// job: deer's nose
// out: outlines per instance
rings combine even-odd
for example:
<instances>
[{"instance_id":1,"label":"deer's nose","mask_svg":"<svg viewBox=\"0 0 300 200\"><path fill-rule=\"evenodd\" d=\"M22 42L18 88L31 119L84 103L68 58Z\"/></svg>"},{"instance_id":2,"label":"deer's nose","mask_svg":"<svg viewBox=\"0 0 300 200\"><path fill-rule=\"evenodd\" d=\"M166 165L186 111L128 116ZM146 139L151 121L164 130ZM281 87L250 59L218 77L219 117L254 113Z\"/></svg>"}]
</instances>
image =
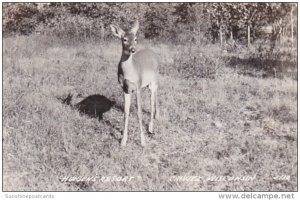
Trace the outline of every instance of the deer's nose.
<instances>
[{"instance_id":1,"label":"deer's nose","mask_svg":"<svg viewBox=\"0 0 300 200\"><path fill-rule=\"evenodd\" d=\"M136 48L134 47L130 47L130 51L131 53L135 53L136 52Z\"/></svg>"}]
</instances>

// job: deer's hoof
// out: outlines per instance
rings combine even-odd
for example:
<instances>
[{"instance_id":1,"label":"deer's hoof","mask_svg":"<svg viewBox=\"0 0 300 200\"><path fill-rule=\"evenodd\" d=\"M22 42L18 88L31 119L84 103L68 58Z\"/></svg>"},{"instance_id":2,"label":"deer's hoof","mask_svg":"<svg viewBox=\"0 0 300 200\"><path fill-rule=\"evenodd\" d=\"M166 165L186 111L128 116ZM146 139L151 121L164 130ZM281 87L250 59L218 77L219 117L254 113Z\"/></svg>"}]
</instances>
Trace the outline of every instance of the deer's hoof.
<instances>
[{"instance_id":1,"label":"deer's hoof","mask_svg":"<svg viewBox=\"0 0 300 200\"><path fill-rule=\"evenodd\" d=\"M127 142L126 140L122 139L121 144L122 147L125 147Z\"/></svg>"},{"instance_id":2,"label":"deer's hoof","mask_svg":"<svg viewBox=\"0 0 300 200\"><path fill-rule=\"evenodd\" d=\"M141 146L143 147L147 146L146 145L144 134L142 134L141 137Z\"/></svg>"},{"instance_id":3,"label":"deer's hoof","mask_svg":"<svg viewBox=\"0 0 300 200\"><path fill-rule=\"evenodd\" d=\"M154 115L154 119L158 120L159 122L160 120L160 115L161 114L157 113Z\"/></svg>"},{"instance_id":4,"label":"deer's hoof","mask_svg":"<svg viewBox=\"0 0 300 200\"><path fill-rule=\"evenodd\" d=\"M150 122L148 130L152 135L153 133L153 122Z\"/></svg>"},{"instance_id":5,"label":"deer's hoof","mask_svg":"<svg viewBox=\"0 0 300 200\"><path fill-rule=\"evenodd\" d=\"M141 144L141 146L144 147L146 146L145 140L144 142L142 139Z\"/></svg>"}]
</instances>

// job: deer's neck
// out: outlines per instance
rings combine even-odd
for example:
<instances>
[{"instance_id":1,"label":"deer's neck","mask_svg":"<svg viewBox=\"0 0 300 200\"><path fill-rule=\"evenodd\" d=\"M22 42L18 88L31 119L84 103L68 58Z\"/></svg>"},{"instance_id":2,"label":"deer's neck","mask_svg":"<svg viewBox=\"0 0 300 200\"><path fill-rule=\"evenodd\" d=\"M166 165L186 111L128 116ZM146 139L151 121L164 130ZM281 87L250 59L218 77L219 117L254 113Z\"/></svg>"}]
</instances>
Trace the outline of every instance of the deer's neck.
<instances>
[{"instance_id":1,"label":"deer's neck","mask_svg":"<svg viewBox=\"0 0 300 200\"><path fill-rule=\"evenodd\" d=\"M131 62L132 60L132 54L126 54L125 55L124 50L121 57L121 62Z\"/></svg>"},{"instance_id":2,"label":"deer's neck","mask_svg":"<svg viewBox=\"0 0 300 200\"><path fill-rule=\"evenodd\" d=\"M119 70L121 71L125 79L132 83L137 83L139 78L137 74L136 68L135 67L133 63L133 55L131 54L124 54L123 52L119 66Z\"/></svg>"}]
</instances>

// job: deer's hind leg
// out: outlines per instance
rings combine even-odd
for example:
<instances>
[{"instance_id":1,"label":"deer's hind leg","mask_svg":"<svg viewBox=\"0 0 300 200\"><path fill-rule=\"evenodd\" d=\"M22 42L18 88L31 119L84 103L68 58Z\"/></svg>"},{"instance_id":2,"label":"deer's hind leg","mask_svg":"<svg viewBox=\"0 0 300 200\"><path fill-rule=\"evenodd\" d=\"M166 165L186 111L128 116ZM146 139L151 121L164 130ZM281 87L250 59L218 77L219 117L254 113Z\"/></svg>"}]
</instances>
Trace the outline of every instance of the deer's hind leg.
<instances>
[{"instance_id":1,"label":"deer's hind leg","mask_svg":"<svg viewBox=\"0 0 300 200\"><path fill-rule=\"evenodd\" d=\"M158 109L157 91L158 85L157 87L157 83L154 82L150 84L149 87L151 91L151 116L149 125L149 129L148 129L150 133L154 133L153 128L154 118L157 118L159 114Z\"/></svg>"}]
</instances>

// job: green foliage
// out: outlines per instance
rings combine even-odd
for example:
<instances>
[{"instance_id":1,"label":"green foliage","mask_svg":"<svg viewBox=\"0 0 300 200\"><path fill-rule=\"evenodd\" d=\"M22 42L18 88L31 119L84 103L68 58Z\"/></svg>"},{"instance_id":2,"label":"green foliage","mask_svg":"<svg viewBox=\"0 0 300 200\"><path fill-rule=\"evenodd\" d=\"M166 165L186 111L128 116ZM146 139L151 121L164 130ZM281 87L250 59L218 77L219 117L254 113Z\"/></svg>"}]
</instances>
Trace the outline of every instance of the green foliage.
<instances>
[{"instance_id":1,"label":"green foliage","mask_svg":"<svg viewBox=\"0 0 300 200\"><path fill-rule=\"evenodd\" d=\"M148 6L144 16L145 20L144 22L145 24L145 38L150 39L160 38L165 39L173 38L176 34L176 30L172 27L174 23L174 16L172 15L174 11L174 7L173 4L169 3L163 3L159 4L150 3Z\"/></svg>"},{"instance_id":2,"label":"green foliage","mask_svg":"<svg viewBox=\"0 0 300 200\"><path fill-rule=\"evenodd\" d=\"M36 31L42 33L67 37L75 37L75 36L98 39L100 34L100 38L105 39L109 38L109 24L114 23L128 28L135 19L139 19L141 23L141 31L147 39L168 40L175 42L201 42L198 36L203 35L214 42L219 41L220 31L223 36L224 41L230 38L244 42L246 41L247 26L251 26L251 36L252 40L261 39L265 34L260 31L263 26L269 25L273 26L273 34L267 37L272 40L277 40L285 27L290 23L290 11L294 4L284 3L3 3L3 10L4 14L3 27L5 35L18 34L29 34ZM279 28L272 25L280 21ZM296 11L292 14L296 16ZM70 34L73 30L74 34Z\"/></svg>"},{"instance_id":3,"label":"green foliage","mask_svg":"<svg viewBox=\"0 0 300 200\"><path fill-rule=\"evenodd\" d=\"M182 46L180 49L182 50L174 57L174 66L182 77L186 79L212 78L215 78L226 65L226 61L222 56L221 50L218 46L214 45L208 45L199 47L191 46Z\"/></svg>"},{"instance_id":4,"label":"green foliage","mask_svg":"<svg viewBox=\"0 0 300 200\"><path fill-rule=\"evenodd\" d=\"M286 3L222 3L210 3L205 5L206 11L210 14L211 26L210 33L214 40L217 40L220 28L227 38L231 37L230 36L230 32L232 32L234 38L240 40L246 37L247 31L247 26L251 26L251 35L253 39L257 39L262 36L258 34L262 26L275 23L279 20L283 19L287 22L287 18L291 9L295 5ZM277 34L275 38L269 37L274 40L278 39L278 32L275 31L273 35ZM287 26L288 23L282 23L281 26Z\"/></svg>"},{"instance_id":5,"label":"green foliage","mask_svg":"<svg viewBox=\"0 0 300 200\"><path fill-rule=\"evenodd\" d=\"M10 35L8 34L18 33L26 35L30 34L35 28L37 21L39 21L38 17L39 11L36 3L3 3L3 29L4 35Z\"/></svg>"}]
</instances>

